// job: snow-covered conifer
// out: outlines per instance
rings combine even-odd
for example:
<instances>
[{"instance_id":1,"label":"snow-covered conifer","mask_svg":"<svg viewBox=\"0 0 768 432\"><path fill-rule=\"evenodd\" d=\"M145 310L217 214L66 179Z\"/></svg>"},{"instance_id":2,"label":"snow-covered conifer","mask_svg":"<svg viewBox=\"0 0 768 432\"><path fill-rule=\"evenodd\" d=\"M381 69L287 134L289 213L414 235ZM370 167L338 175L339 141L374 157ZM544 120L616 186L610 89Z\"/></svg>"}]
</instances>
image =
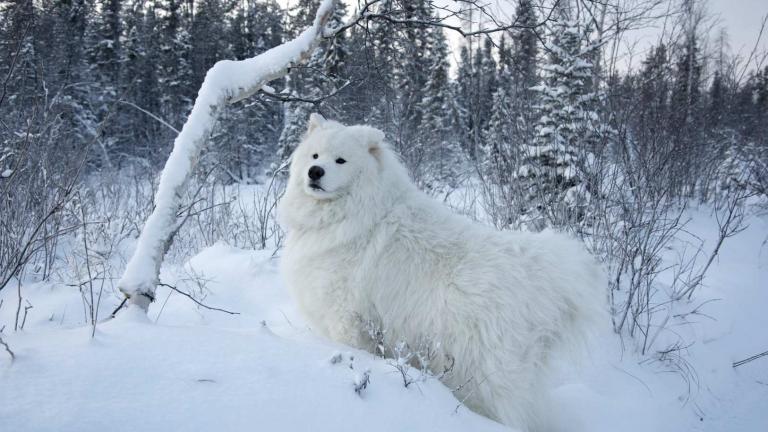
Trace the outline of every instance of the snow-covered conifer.
<instances>
[{"instance_id":1,"label":"snow-covered conifer","mask_svg":"<svg viewBox=\"0 0 768 432\"><path fill-rule=\"evenodd\" d=\"M550 30L550 54L542 68L545 74L542 83L534 88L538 96L537 106L539 114L534 144L523 149L524 159L516 174L526 185L526 217L537 230L550 223L561 224L582 219L584 206L589 199L584 160L599 140L599 118L594 108L597 95L592 88L593 71L590 59L598 46L588 39L589 29L570 17L566 8Z\"/></svg>"}]
</instances>

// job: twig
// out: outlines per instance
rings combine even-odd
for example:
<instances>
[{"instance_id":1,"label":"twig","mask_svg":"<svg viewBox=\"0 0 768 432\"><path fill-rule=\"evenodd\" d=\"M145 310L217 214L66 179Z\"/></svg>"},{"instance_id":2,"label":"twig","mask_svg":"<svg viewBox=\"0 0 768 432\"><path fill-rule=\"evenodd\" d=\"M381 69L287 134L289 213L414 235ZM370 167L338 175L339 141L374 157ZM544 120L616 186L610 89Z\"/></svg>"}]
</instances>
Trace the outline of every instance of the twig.
<instances>
[{"instance_id":1,"label":"twig","mask_svg":"<svg viewBox=\"0 0 768 432\"><path fill-rule=\"evenodd\" d=\"M93 277L90 265L90 252L88 247L86 219L87 217L85 211L85 205L79 192L78 191L77 196L80 202L80 207L83 223L82 227L83 229L83 243L85 255L85 261L88 278L87 284L89 288L90 302L89 306L92 329L91 338L95 337L96 325L96 320L97 318L95 310L93 284Z\"/></svg>"},{"instance_id":2,"label":"twig","mask_svg":"<svg viewBox=\"0 0 768 432\"><path fill-rule=\"evenodd\" d=\"M124 297L120 304L114 309L110 316L113 318L116 316L117 312L119 312L124 306L128 299L128 297Z\"/></svg>"},{"instance_id":3,"label":"twig","mask_svg":"<svg viewBox=\"0 0 768 432\"><path fill-rule=\"evenodd\" d=\"M768 351L766 351L752 356L748 358L735 362L734 361L732 365L734 369L735 368L752 361L765 356L768 356Z\"/></svg>"},{"instance_id":4,"label":"twig","mask_svg":"<svg viewBox=\"0 0 768 432\"><path fill-rule=\"evenodd\" d=\"M23 330L25 325L28 313L29 310L33 308L33 305L29 302L30 301L26 299L24 300L28 303L27 304L24 308L24 313L21 324L20 329Z\"/></svg>"},{"instance_id":5,"label":"twig","mask_svg":"<svg viewBox=\"0 0 768 432\"><path fill-rule=\"evenodd\" d=\"M12 361L15 360L15 355L13 351L10 348L7 343L3 340L1 336L0 337L0 345L3 345L5 349L5 350L10 356Z\"/></svg>"},{"instance_id":6,"label":"twig","mask_svg":"<svg viewBox=\"0 0 768 432\"><path fill-rule=\"evenodd\" d=\"M158 116L149 111L142 108L131 102L123 100L118 100L118 102L132 107L147 115L173 131L177 134L181 133L178 129L174 127L169 123Z\"/></svg>"},{"instance_id":7,"label":"twig","mask_svg":"<svg viewBox=\"0 0 768 432\"><path fill-rule=\"evenodd\" d=\"M335 96L351 84L351 80L347 82L325 95L320 96L316 98L310 98L298 96L287 96L268 91L262 88L258 93L269 98L271 98L281 102L301 102L311 104L317 106L326 100Z\"/></svg>"},{"instance_id":8,"label":"twig","mask_svg":"<svg viewBox=\"0 0 768 432\"><path fill-rule=\"evenodd\" d=\"M162 283L158 283L159 286L163 286L173 290L174 291L187 297L195 303L200 306L207 309L222 312L233 315L238 315L241 313L227 310L219 308L209 306L202 303L189 294L185 292L180 290L174 286L168 284Z\"/></svg>"}]
</instances>

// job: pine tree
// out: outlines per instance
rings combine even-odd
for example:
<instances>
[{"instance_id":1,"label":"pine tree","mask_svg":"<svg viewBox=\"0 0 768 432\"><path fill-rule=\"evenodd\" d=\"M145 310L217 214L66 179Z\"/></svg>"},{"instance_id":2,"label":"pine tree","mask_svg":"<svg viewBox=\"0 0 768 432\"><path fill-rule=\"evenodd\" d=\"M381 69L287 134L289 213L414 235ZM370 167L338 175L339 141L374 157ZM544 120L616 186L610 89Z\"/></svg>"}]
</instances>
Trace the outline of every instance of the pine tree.
<instances>
[{"instance_id":1,"label":"pine tree","mask_svg":"<svg viewBox=\"0 0 768 432\"><path fill-rule=\"evenodd\" d=\"M350 46L345 33L340 33L335 37L321 43L321 49L324 54L323 62L324 73L334 79L340 79L347 75L346 66L346 62L349 57ZM340 3L334 8L334 12L329 21L328 26L331 29L339 28L344 24L347 11L345 4Z\"/></svg>"},{"instance_id":2,"label":"pine tree","mask_svg":"<svg viewBox=\"0 0 768 432\"><path fill-rule=\"evenodd\" d=\"M234 132L236 139L235 145L243 149L246 153L240 171L248 178L252 178L261 174L269 163L276 159L277 143L281 129L283 111L281 107L271 101L255 99L251 101L244 101L243 114L245 119L239 121L239 128L246 129L238 133ZM285 33L283 25L285 18L283 9L273 0L267 0L263 2L248 1L244 22L245 26L240 29L241 35L236 39L242 39L250 42L246 44L247 50L241 53L236 53L238 58L252 57L282 43Z\"/></svg>"},{"instance_id":3,"label":"pine tree","mask_svg":"<svg viewBox=\"0 0 768 432\"><path fill-rule=\"evenodd\" d=\"M93 112L91 67L86 52L87 40L88 18L92 16L87 0L77 0L73 1L56 1L41 15L41 27L49 31L50 35L42 35L40 31L30 29L30 35L41 42L36 51L43 53L44 63L48 70L46 74L47 85L51 88L62 88L57 107L66 130L71 134L73 140L84 143L93 138L92 132L98 120ZM14 88L11 83L8 88Z\"/></svg>"},{"instance_id":4,"label":"pine tree","mask_svg":"<svg viewBox=\"0 0 768 432\"><path fill-rule=\"evenodd\" d=\"M701 68L696 38L692 37L687 41L680 56L677 61L675 78L672 93L672 104L675 108L671 113L671 126L675 136L674 143L675 149L674 162L676 166L675 173L675 190L689 195L694 193L694 188L689 183L697 169L698 162L687 156L692 156L701 152L700 146L702 142L701 131L701 108L700 104Z\"/></svg>"},{"instance_id":5,"label":"pine tree","mask_svg":"<svg viewBox=\"0 0 768 432\"><path fill-rule=\"evenodd\" d=\"M461 152L455 136L450 133L450 117L452 97L448 74L449 70L448 57L448 49L444 34L439 28L429 33L428 45L429 59L429 65L428 78L424 88L424 97L420 102L418 109L421 116L421 122L419 129L422 135L421 144L424 149L426 159L429 163L426 168L431 177L435 179L435 183L427 186L446 185L455 187L462 164Z\"/></svg>"},{"instance_id":6,"label":"pine tree","mask_svg":"<svg viewBox=\"0 0 768 432\"><path fill-rule=\"evenodd\" d=\"M398 40L398 48L403 58L403 64L395 70L395 82L398 83L397 88L398 99L397 103L398 111L395 121L400 131L395 142L410 169L415 170L422 162L422 152L418 151L421 146L419 128L423 120L423 114L421 104L426 95L424 90L428 80L431 65L430 46L431 34L435 29L417 25L406 25L403 30L404 36ZM429 20L431 16L430 4L423 0L417 0L402 4L404 19L410 20Z\"/></svg>"},{"instance_id":7,"label":"pine tree","mask_svg":"<svg viewBox=\"0 0 768 432\"><path fill-rule=\"evenodd\" d=\"M251 98L227 107L221 114L215 135L210 146L211 162L218 168L217 173L224 182L249 183L259 181L265 170L276 159L277 143L282 122L282 108L272 101L258 98ZM260 2L250 1L241 4L233 14L226 12L225 16L233 15L231 20L226 19L227 26L221 27L224 37L220 38L218 50L239 59L249 58L281 43L284 32L282 25L283 17L282 9L273 1ZM197 15L202 14L204 9L198 8Z\"/></svg>"},{"instance_id":8,"label":"pine tree","mask_svg":"<svg viewBox=\"0 0 768 432\"><path fill-rule=\"evenodd\" d=\"M306 130L306 125L312 110L311 106L302 102L287 102L283 104L283 111L282 115L283 121L283 126L277 142L278 150L278 159L281 161L287 161ZM294 97L300 96L295 91L288 94Z\"/></svg>"},{"instance_id":9,"label":"pine tree","mask_svg":"<svg viewBox=\"0 0 768 432\"><path fill-rule=\"evenodd\" d=\"M474 83L477 78L473 65L469 47L465 44L460 49L459 62L456 83L457 88L455 92L456 104L456 108L453 113L453 123L457 131L460 142L464 150L471 158L475 158L475 148L474 143L476 139L475 108L476 93Z\"/></svg>"},{"instance_id":10,"label":"pine tree","mask_svg":"<svg viewBox=\"0 0 768 432\"><path fill-rule=\"evenodd\" d=\"M122 2L118 0L101 0L96 4L89 21L86 37L90 80L93 84L89 89L89 102L96 117L96 123L102 123L103 135L98 139L101 157L99 163L108 166L114 165L113 155L120 153L121 141L125 138L124 133L128 129L123 129L120 121L106 122L107 117L122 119L124 110L116 102L122 93L121 75L122 41Z\"/></svg>"},{"instance_id":11,"label":"pine tree","mask_svg":"<svg viewBox=\"0 0 768 432\"><path fill-rule=\"evenodd\" d=\"M501 39L498 45L498 55L499 59L497 67L498 68L497 79L499 87L505 87L508 89L513 89L516 83L514 81L515 79L513 71L515 71L516 67L514 63L515 59L515 55L513 47L508 42L506 35L502 35Z\"/></svg>"},{"instance_id":12,"label":"pine tree","mask_svg":"<svg viewBox=\"0 0 768 432\"><path fill-rule=\"evenodd\" d=\"M196 9L189 29L190 53L190 60L195 84L202 83L206 73L217 61L234 57L232 50L232 42L228 37L231 26L230 18L235 7L235 0L198 0L196 4Z\"/></svg>"},{"instance_id":13,"label":"pine tree","mask_svg":"<svg viewBox=\"0 0 768 432\"><path fill-rule=\"evenodd\" d=\"M635 124L633 132L635 151L643 154L660 153L667 150L659 146L666 146L672 139L668 136L670 109L670 68L668 54L666 45L662 43L651 49L647 57L643 61L638 77L639 82L636 89L629 90L637 93L636 98L638 110L629 120Z\"/></svg>"},{"instance_id":14,"label":"pine tree","mask_svg":"<svg viewBox=\"0 0 768 432\"><path fill-rule=\"evenodd\" d=\"M723 126L725 121L725 113L729 111L727 96L727 92L725 80L721 72L718 69L715 73L711 83L708 96L707 125L708 129L717 129Z\"/></svg>"},{"instance_id":15,"label":"pine tree","mask_svg":"<svg viewBox=\"0 0 768 432\"><path fill-rule=\"evenodd\" d=\"M755 93L752 112L755 125L754 135L755 141L760 147L765 148L768 144L768 65L763 70L757 73L755 83Z\"/></svg>"},{"instance_id":16,"label":"pine tree","mask_svg":"<svg viewBox=\"0 0 768 432\"><path fill-rule=\"evenodd\" d=\"M41 91L35 78L38 53L38 48L34 34L39 27L39 19L36 15L33 0L14 0L2 9L3 15L0 23L3 27L3 37L0 41L3 45L3 59L9 59L16 58L12 75L9 74L13 62L4 60L0 65L0 71L9 81L6 85L6 93L4 102L7 106L11 104L20 104L24 106L32 106L36 97L40 95Z\"/></svg>"},{"instance_id":17,"label":"pine tree","mask_svg":"<svg viewBox=\"0 0 768 432\"><path fill-rule=\"evenodd\" d=\"M597 115L592 109L597 96L591 91L592 65L588 60L595 48L588 39L589 31L564 13L551 30L550 56L544 66L545 78L541 85L534 87L539 97L538 108L540 115L536 130L536 144L525 149L524 160L518 171L519 179L526 183L526 216L535 229L540 229L548 223L565 224L583 219L583 207L589 198L585 176L583 160L595 144Z\"/></svg>"},{"instance_id":18,"label":"pine tree","mask_svg":"<svg viewBox=\"0 0 768 432\"><path fill-rule=\"evenodd\" d=\"M228 29L231 50L235 58L240 59L248 58L261 53L281 43L286 33L284 26L285 17L283 9L275 0L248 0L237 2L238 6Z\"/></svg>"},{"instance_id":19,"label":"pine tree","mask_svg":"<svg viewBox=\"0 0 768 432\"><path fill-rule=\"evenodd\" d=\"M517 113L513 105L516 86L513 59L513 54L503 37L499 45L499 57L498 86L492 97L491 115L484 130L478 160L485 175L497 183L510 181L508 175L512 167L510 158L513 150L512 134Z\"/></svg>"},{"instance_id":20,"label":"pine tree","mask_svg":"<svg viewBox=\"0 0 768 432\"><path fill-rule=\"evenodd\" d=\"M512 179L508 176L512 165L511 161L514 144L511 135L513 127L514 115L511 99L505 87L500 86L493 97L492 114L483 135L482 156L479 160L483 171L496 183L505 183Z\"/></svg>"},{"instance_id":21,"label":"pine tree","mask_svg":"<svg viewBox=\"0 0 768 432\"><path fill-rule=\"evenodd\" d=\"M158 31L156 34L158 38L157 67L158 82L161 93L162 114L165 119L177 124L183 121L191 107L196 89L191 62L191 43L186 20L182 8L182 0L155 0L154 9L157 20Z\"/></svg>"},{"instance_id":22,"label":"pine tree","mask_svg":"<svg viewBox=\"0 0 768 432\"><path fill-rule=\"evenodd\" d=\"M353 46L362 48L370 44L372 48L372 53L362 52L358 53L364 61L357 69L364 71L360 78L365 81L368 98L360 103L369 105L360 107L363 110L370 109L370 114L361 120L366 120L379 127L391 136L393 132L394 106L397 100L396 89L396 69L403 57L397 50L397 41L395 25L382 19L369 23L370 30L363 29L356 31L357 39ZM378 13L387 14L391 13L393 7L392 0L383 0L375 7Z\"/></svg>"},{"instance_id":23,"label":"pine tree","mask_svg":"<svg viewBox=\"0 0 768 432\"><path fill-rule=\"evenodd\" d=\"M513 116L515 117L512 138L518 147L531 144L534 139L534 126L537 121L534 105L536 93L533 89L539 81L538 71L539 43L539 37L537 33L538 18L532 0L520 0L516 10L516 21L521 27L512 35L512 49L510 71L511 71L512 91L509 95L512 99ZM520 153L516 149L515 154Z\"/></svg>"},{"instance_id":24,"label":"pine tree","mask_svg":"<svg viewBox=\"0 0 768 432\"><path fill-rule=\"evenodd\" d=\"M121 48L122 22L121 16L122 10L122 0L100 0L96 9L90 21L88 40L90 63L93 67L93 73L101 88L101 93L110 98L114 98L119 89Z\"/></svg>"},{"instance_id":25,"label":"pine tree","mask_svg":"<svg viewBox=\"0 0 768 432\"><path fill-rule=\"evenodd\" d=\"M467 153L473 160L477 158L479 149L482 145L483 135L492 113L493 97L499 84L497 73L497 67L493 52L493 42L489 39L485 39L482 47L474 49L466 45L462 46L460 53L460 61L457 78L459 87L458 95L460 111L464 117L457 120L465 125L465 132L462 138L463 145Z\"/></svg>"},{"instance_id":26,"label":"pine tree","mask_svg":"<svg viewBox=\"0 0 768 432\"><path fill-rule=\"evenodd\" d=\"M475 58L475 68L477 72L477 118L479 131L484 130L491 115L491 111L493 100L493 96L498 86L497 67L493 52L493 42L490 38L485 38L483 47Z\"/></svg>"},{"instance_id":27,"label":"pine tree","mask_svg":"<svg viewBox=\"0 0 768 432\"><path fill-rule=\"evenodd\" d=\"M124 87L122 98L151 113L161 113L156 63L159 52L156 35L158 31L154 7L145 8L144 0L133 0L125 3L123 18L123 40L121 54L121 82ZM130 136L124 144L123 154L159 163L158 156L165 153L156 151L158 145L170 145L169 139L157 140L161 136L171 138L166 127L155 121L147 121L147 115L136 108L123 107L121 113L122 129L130 131ZM142 127L136 128L139 123Z\"/></svg>"},{"instance_id":28,"label":"pine tree","mask_svg":"<svg viewBox=\"0 0 768 432\"><path fill-rule=\"evenodd\" d=\"M641 111L641 115L645 115L650 111L649 118L644 122L647 126L651 126L655 123L657 127L663 124L663 120L666 116L669 108L669 74L668 57L666 47L663 43L649 51L648 57L644 60L640 76L641 83L640 84L639 94L641 105L645 109Z\"/></svg>"},{"instance_id":29,"label":"pine tree","mask_svg":"<svg viewBox=\"0 0 768 432\"><path fill-rule=\"evenodd\" d=\"M687 37L676 65L676 73L672 97L672 102L676 109L676 114L673 118L673 127L678 130L694 125L697 121L698 110L701 97L700 91L702 66L699 51L697 38L694 35Z\"/></svg>"},{"instance_id":30,"label":"pine tree","mask_svg":"<svg viewBox=\"0 0 768 432\"><path fill-rule=\"evenodd\" d=\"M537 71L538 45L538 37L536 34L537 18L532 0L520 0L516 10L516 23L521 27L513 35L513 54L511 62L517 87L518 97L523 97L530 100L532 95L531 90L538 82Z\"/></svg>"}]
</instances>

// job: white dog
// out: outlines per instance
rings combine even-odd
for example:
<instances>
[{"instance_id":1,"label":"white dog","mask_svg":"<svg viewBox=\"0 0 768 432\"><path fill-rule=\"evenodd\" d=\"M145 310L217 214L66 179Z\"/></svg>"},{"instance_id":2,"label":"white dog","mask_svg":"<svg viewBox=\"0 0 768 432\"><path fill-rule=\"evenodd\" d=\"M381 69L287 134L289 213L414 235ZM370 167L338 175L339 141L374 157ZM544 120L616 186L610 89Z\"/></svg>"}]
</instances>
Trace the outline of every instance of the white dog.
<instances>
[{"instance_id":1,"label":"white dog","mask_svg":"<svg viewBox=\"0 0 768 432\"><path fill-rule=\"evenodd\" d=\"M471 409L516 428L536 428L544 374L550 356L556 348L584 334L584 324L600 314L604 294L601 273L579 243L556 233L499 232L461 218L418 190L409 179L404 167L385 143L382 131L366 126L345 126L312 114L306 136L292 156L289 182L279 207L280 222L288 233L282 264L286 284L314 330L336 341L369 350L375 349L362 321L375 321L391 341L435 341L444 355L434 360L429 367L438 373L450 363L454 369L442 379Z\"/></svg>"}]
</instances>

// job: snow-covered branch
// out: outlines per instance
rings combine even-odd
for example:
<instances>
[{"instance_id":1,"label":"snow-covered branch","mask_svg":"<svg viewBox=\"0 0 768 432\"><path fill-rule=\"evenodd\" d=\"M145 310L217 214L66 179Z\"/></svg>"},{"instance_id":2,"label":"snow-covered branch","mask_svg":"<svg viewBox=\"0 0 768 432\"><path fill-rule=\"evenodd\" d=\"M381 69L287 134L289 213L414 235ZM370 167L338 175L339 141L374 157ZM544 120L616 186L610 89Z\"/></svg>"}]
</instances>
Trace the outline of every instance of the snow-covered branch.
<instances>
[{"instance_id":1,"label":"snow-covered branch","mask_svg":"<svg viewBox=\"0 0 768 432\"><path fill-rule=\"evenodd\" d=\"M161 265L173 239L174 228L180 203L180 198L193 170L205 141L209 137L218 113L223 106L246 98L257 92L269 82L285 75L289 68L306 60L323 36L323 30L333 12L334 0L323 0L318 8L313 24L293 40L269 50L255 57L241 61L218 61L207 73L189 117L174 142L174 147L163 169L155 199L155 208L148 218L138 240L136 248L118 284L119 289L129 298L129 302L146 310L154 297Z\"/></svg>"}]
</instances>

